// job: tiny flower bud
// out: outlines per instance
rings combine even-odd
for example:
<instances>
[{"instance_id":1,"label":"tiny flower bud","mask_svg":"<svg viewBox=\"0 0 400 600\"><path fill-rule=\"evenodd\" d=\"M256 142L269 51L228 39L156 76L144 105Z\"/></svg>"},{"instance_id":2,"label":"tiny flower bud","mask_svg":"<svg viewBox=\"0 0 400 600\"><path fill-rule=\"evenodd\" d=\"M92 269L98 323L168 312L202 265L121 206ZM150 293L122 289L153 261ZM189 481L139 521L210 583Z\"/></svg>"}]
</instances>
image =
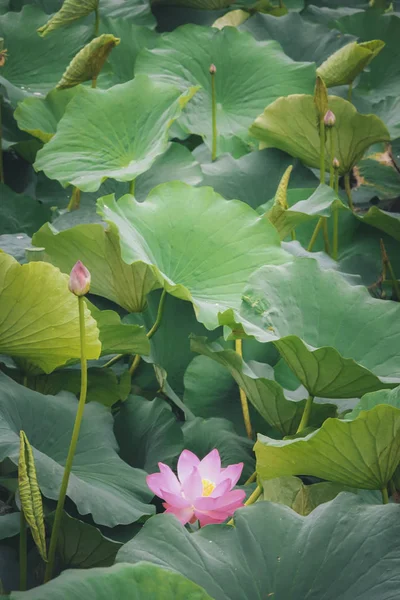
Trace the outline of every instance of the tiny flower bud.
<instances>
[{"instance_id":1,"label":"tiny flower bud","mask_svg":"<svg viewBox=\"0 0 400 600\"><path fill-rule=\"evenodd\" d=\"M217 70L215 65L213 64L211 64L209 70L210 74L213 75L216 73L216 69Z\"/></svg>"},{"instance_id":2,"label":"tiny flower bud","mask_svg":"<svg viewBox=\"0 0 400 600\"><path fill-rule=\"evenodd\" d=\"M336 119L335 115L334 114L331 110L328 110L325 115L324 118L324 123L326 127L332 127L335 125Z\"/></svg>"},{"instance_id":3,"label":"tiny flower bud","mask_svg":"<svg viewBox=\"0 0 400 600\"><path fill-rule=\"evenodd\" d=\"M332 162L334 169L338 169L340 165L339 160L335 157Z\"/></svg>"},{"instance_id":4,"label":"tiny flower bud","mask_svg":"<svg viewBox=\"0 0 400 600\"><path fill-rule=\"evenodd\" d=\"M91 278L90 273L80 260L74 265L74 266L70 273L69 284L68 283L69 290L77 296L83 296L87 294L89 290Z\"/></svg>"}]
</instances>

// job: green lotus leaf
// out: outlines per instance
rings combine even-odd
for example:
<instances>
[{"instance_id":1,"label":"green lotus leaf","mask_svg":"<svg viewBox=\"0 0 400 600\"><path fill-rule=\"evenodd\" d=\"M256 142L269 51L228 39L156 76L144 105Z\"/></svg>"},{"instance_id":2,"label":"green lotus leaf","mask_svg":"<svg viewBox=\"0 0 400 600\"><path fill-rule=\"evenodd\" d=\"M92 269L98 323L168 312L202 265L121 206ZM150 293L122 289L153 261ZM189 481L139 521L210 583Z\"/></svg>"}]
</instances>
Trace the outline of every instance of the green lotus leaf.
<instances>
[{"instance_id":1,"label":"green lotus leaf","mask_svg":"<svg viewBox=\"0 0 400 600\"><path fill-rule=\"evenodd\" d=\"M273 342L287 363L311 395L323 398L344 398L359 397L365 393L387 387L393 387L400 382L399 356L400 350L400 306L394 302L382 302L371 297L365 287L347 282L339 272L322 269L314 259L299 259L285 265L263 267L250 278L249 285L244 291L243 304L239 318L246 332L260 341ZM220 319L229 324L228 314ZM231 323L232 329L237 329L237 325ZM385 334L390 330L390 338Z\"/></svg>"},{"instance_id":2,"label":"green lotus leaf","mask_svg":"<svg viewBox=\"0 0 400 600\"><path fill-rule=\"evenodd\" d=\"M25 233L31 235L44 223L49 220L51 214L50 209L34 199L24 195L17 194L10 188L4 184L0 183L0 235L18 233Z\"/></svg>"},{"instance_id":3,"label":"green lotus leaf","mask_svg":"<svg viewBox=\"0 0 400 600\"><path fill-rule=\"evenodd\" d=\"M116 555L122 544L106 537L95 527L78 519L73 518L64 511L62 517L57 549L59 558L63 569L92 569L98 567L105 567L112 566ZM46 518L53 526L54 518L54 513Z\"/></svg>"},{"instance_id":4,"label":"green lotus leaf","mask_svg":"<svg viewBox=\"0 0 400 600\"><path fill-rule=\"evenodd\" d=\"M83 191L97 191L104 180L109 177L121 181L130 181L150 168L156 158L168 148L168 130L172 123L179 115L196 90L192 88L183 94L174 86L160 82L155 82L144 76L137 76L134 80L118 85L108 90L90 89L82 89L81 93L68 104L64 115L58 125L56 134L37 155L35 166L36 170L43 170L48 177L56 179L65 187L71 183ZM132 114L136 115L134 119L130 118Z\"/></svg>"},{"instance_id":5,"label":"green lotus leaf","mask_svg":"<svg viewBox=\"0 0 400 600\"><path fill-rule=\"evenodd\" d=\"M91 273L91 293L108 299L118 304L130 312L140 312L145 308L147 294L160 286L148 264L138 263L132 266L125 263L122 259L118 233L115 228L105 230L103 225L96 224L83 224L64 231L58 232L49 224L44 225L33 237L33 244L45 248L47 260L58 267L63 273L69 273L76 261L80 259L84 263Z\"/></svg>"},{"instance_id":6,"label":"green lotus leaf","mask_svg":"<svg viewBox=\"0 0 400 600\"><path fill-rule=\"evenodd\" d=\"M325 482L308 485L304 485L301 479L293 476L285 476L274 479L267 480L262 482L263 490L262 498L264 500L288 506L299 514L305 516L309 514L319 505L333 500L341 491L351 491L353 488L347 488L341 484L332 482Z\"/></svg>"},{"instance_id":7,"label":"green lotus leaf","mask_svg":"<svg viewBox=\"0 0 400 600\"><path fill-rule=\"evenodd\" d=\"M355 42L350 43L340 49L333 54L318 67L317 73L324 81L327 87L339 86L340 85L351 84L354 80L364 69L379 53L384 48L385 44L382 40L371 40L373 41L359 43Z\"/></svg>"},{"instance_id":8,"label":"green lotus leaf","mask_svg":"<svg viewBox=\"0 0 400 600\"><path fill-rule=\"evenodd\" d=\"M35 6L25 5L20 12L9 12L4 15L0 15L0 34L6 41L8 52L8 59L1 69L0 78L0 83L5 84L11 102L14 106L27 95L42 95L53 89L61 77L66 67L80 49L89 40L93 29L81 24L75 25L66 29L61 36L50 36L44 39L40 38L35 30L38 25L44 21L47 15Z\"/></svg>"},{"instance_id":9,"label":"green lotus leaf","mask_svg":"<svg viewBox=\"0 0 400 600\"><path fill-rule=\"evenodd\" d=\"M268 105L280 96L292 93L311 93L314 85L315 77L314 67L310 64L296 63L287 57L275 42L257 42L248 34L229 27L219 30L189 24L179 28L175 31L164 35L154 49L143 50L137 60L135 67L136 73L145 73L153 78L176 85L183 91L192 85L200 85L201 89L182 115L179 122L188 132L198 134L204 137L207 144L211 145L212 132L211 115L211 78L209 72L210 64L215 63L217 70L215 79L217 106L217 123L218 135L224 138L232 136L248 139L248 128L259 113Z\"/></svg>"},{"instance_id":10,"label":"green lotus leaf","mask_svg":"<svg viewBox=\"0 0 400 600\"><path fill-rule=\"evenodd\" d=\"M66 90L51 90L44 99L32 96L20 102L14 114L18 127L36 137L45 143L47 142L55 135L59 121L62 118L69 103L81 90L81 88L76 87Z\"/></svg>"},{"instance_id":11,"label":"green lotus leaf","mask_svg":"<svg viewBox=\"0 0 400 600\"><path fill-rule=\"evenodd\" d=\"M211 330L219 325L218 314L228 308L238 308L244 286L250 274L263 264L285 262L289 258L280 247L278 236L272 225L260 217L249 207L241 202L225 200L210 188L193 188L181 182L171 182L159 186L152 191L145 202L139 203L129 194L117 201L111 196L98 200L99 212L106 221L117 227L119 232L122 258L128 265L142 264L149 265L157 282L173 296L192 302L198 320Z\"/></svg>"},{"instance_id":12,"label":"green lotus leaf","mask_svg":"<svg viewBox=\"0 0 400 600\"><path fill-rule=\"evenodd\" d=\"M68 291L68 277L51 265L43 262L34 262L21 266L11 256L0 252L0 353L6 354L16 359L25 360L48 373L61 366L69 360L80 358L80 342L78 304L76 297ZM96 359L100 356L101 346L97 324L86 307L85 311L86 341L86 359Z\"/></svg>"},{"instance_id":13,"label":"green lotus leaf","mask_svg":"<svg viewBox=\"0 0 400 600\"><path fill-rule=\"evenodd\" d=\"M96 80L104 64L112 50L116 46L120 43L120 39L111 34L103 34L94 39L79 51L68 66L61 79L55 88L60 89L67 89L89 80Z\"/></svg>"},{"instance_id":14,"label":"green lotus leaf","mask_svg":"<svg viewBox=\"0 0 400 600\"><path fill-rule=\"evenodd\" d=\"M126 0L102 0L99 3L99 12L102 17L119 18L124 19L125 22L133 23L138 26L143 26L151 29L155 28L157 23L152 13L150 2L147 0L131 0L127 3Z\"/></svg>"},{"instance_id":15,"label":"green lotus leaf","mask_svg":"<svg viewBox=\"0 0 400 600\"><path fill-rule=\"evenodd\" d=\"M204 10L216 10L220 9L225 8L233 4L234 0L153 0L153 4L161 4L168 5L181 6L199 9Z\"/></svg>"},{"instance_id":16,"label":"green lotus leaf","mask_svg":"<svg viewBox=\"0 0 400 600\"><path fill-rule=\"evenodd\" d=\"M52 31L70 24L75 21L85 17L98 9L99 0L65 0L60 10L49 19L46 24L37 29L39 35L43 37L47 35Z\"/></svg>"},{"instance_id":17,"label":"green lotus leaf","mask_svg":"<svg viewBox=\"0 0 400 600\"><path fill-rule=\"evenodd\" d=\"M279 18L266 14L256 13L241 26L240 30L249 31L257 41L275 40L281 45L285 53L295 61L301 61L314 62L318 65L344 45L356 39L350 35L340 35L337 30L332 30L322 24L309 22L297 13L291 12Z\"/></svg>"},{"instance_id":18,"label":"green lotus leaf","mask_svg":"<svg viewBox=\"0 0 400 600\"><path fill-rule=\"evenodd\" d=\"M396 163L396 151L389 148L388 150L384 149L380 152L367 153L363 159L357 164L353 171L356 180L357 186L354 190L354 201L358 209L365 210L371 203L371 199L374 203L378 199L386 202L380 206L385 207L385 203L389 210L396 209L396 204L391 202L400 195L400 174L399 169ZM376 222L378 227L388 225L389 229L388 233L392 230L396 231L395 221L391 223L395 226L390 228L390 219L386 219L384 214L378 217L378 213L372 213ZM356 214L358 217L360 213L358 210ZM396 214L394 211L393 215L396 219ZM386 227L382 230L386 231Z\"/></svg>"},{"instance_id":19,"label":"green lotus leaf","mask_svg":"<svg viewBox=\"0 0 400 600\"><path fill-rule=\"evenodd\" d=\"M400 386L392 390L380 390L376 392L369 393L364 395L356 406L351 412L346 414L345 418L348 420L353 420L359 416L361 412L370 410L378 405L389 405L400 409Z\"/></svg>"},{"instance_id":20,"label":"green lotus leaf","mask_svg":"<svg viewBox=\"0 0 400 600\"><path fill-rule=\"evenodd\" d=\"M387 212L375 206L371 206L365 215L357 215L362 221L390 235L399 242L400 240L400 213Z\"/></svg>"},{"instance_id":21,"label":"green lotus leaf","mask_svg":"<svg viewBox=\"0 0 400 600\"><path fill-rule=\"evenodd\" d=\"M10 513L3 514L0 523L0 540L1 540L18 535L20 531L20 520L21 520L19 511L18 512Z\"/></svg>"},{"instance_id":22,"label":"green lotus leaf","mask_svg":"<svg viewBox=\"0 0 400 600\"><path fill-rule=\"evenodd\" d=\"M236 9L238 10L233 10L228 12L223 16L218 18L212 25L214 28L221 29L228 26L233 27L237 27L246 21L250 17L250 13L240 9Z\"/></svg>"},{"instance_id":23,"label":"green lotus leaf","mask_svg":"<svg viewBox=\"0 0 400 600\"><path fill-rule=\"evenodd\" d=\"M300 516L287 507L269 502L259 502L254 506L237 510L235 517L235 527L205 527L191 534L171 515L158 515L149 520L139 534L121 548L116 560L135 563L143 559L179 572L202 586L216 600L242 600L246 598L272 598L288 600L309 600L319 598L327 600L373 600L377 597L389 599L397 594L399 553L398 542L400 527L398 519L398 507L394 505L386 506L367 505L354 494L341 494L338 498L317 508L307 517ZM159 541L168 539L168 545Z\"/></svg>"},{"instance_id":24,"label":"green lotus leaf","mask_svg":"<svg viewBox=\"0 0 400 600\"><path fill-rule=\"evenodd\" d=\"M213 600L210 596L199 586L178 574L147 563L143 562L137 565L115 565L109 568L97 568L88 570L76 569L65 572L59 577L44 586L40 586L27 592L12 592L9 600L17 600L25 598L29 600L64 600L73 596L77 600L119 600L123 598L135 598L135 600L194 600Z\"/></svg>"},{"instance_id":25,"label":"green lotus leaf","mask_svg":"<svg viewBox=\"0 0 400 600\"><path fill-rule=\"evenodd\" d=\"M379 405L368 411L362 411L355 420L349 421L334 419L329 419L316 431L304 437L290 440L275 440L259 434L255 448L258 475L262 480L287 475L307 474L358 488L379 490L386 487L400 461L400 408L386 405Z\"/></svg>"},{"instance_id":26,"label":"green lotus leaf","mask_svg":"<svg viewBox=\"0 0 400 600\"><path fill-rule=\"evenodd\" d=\"M230 373L237 383L245 392L248 399L268 423L283 435L295 434L303 413L308 392L302 387L292 392L284 389L280 384L275 381L274 371L271 366L251 361L246 364L234 350L226 350L217 343L207 344L205 338L193 337L191 341L192 350L210 358L227 368ZM336 416L336 407L329 404L315 404L312 419L311 426L319 427L327 417Z\"/></svg>"},{"instance_id":27,"label":"green lotus leaf","mask_svg":"<svg viewBox=\"0 0 400 600\"><path fill-rule=\"evenodd\" d=\"M151 474L157 470L158 462L162 462L171 466L176 458L184 448L183 435L179 423L166 402L158 398L150 401L140 397L131 395L121 406L115 420L114 430L120 449L120 455L127 463L134 467L142 468Z\"/></svg>"},{"instance_id":28,"label":"green lotus leaf","mask_svg":"<svg viewBox=\"0 0 400 600\"><path fill-rule=\"evenodd\" d=\"M266 108L263 113L255 121L250 129L250 133L262 142L265 147L276 147L298 158L309 167L319 168L320 154L320 143L318 129L316 123L316 113L313 96L309 95L293 95L284 98L280 98ZM376 143L390 140L390 135L382 121L374 115L363 115L358 113L352 104L339 97L329 96L329 107L336 116L336 123L332 130L335 152L340 164L339 174L348 173L362 156L369 146ZM326 167L329 172L330 150L326 141Z\"/></svg>"},{"instance_id":29,"label":"green lotus leaf","mask_svg":"<svg viewBox=\"0 0 400 600\"><path fill-rule=\"evenodd\" d=\"M75 504L81 515L91 514L96 523L110 527L134 522L143 516L154 513L154 508L148 504L152 495L146 484L144 471L130 467L117 454L118 447L113 432L113 419L108 409L95 401L86 405L68 487L67 495ZM24 430L32 446L39 486L44 497L54 500L58 498L78 403L75 397L65 393L55 396L46 396L18 384L0 372L0 429L2 433L0 441L0 460L10 459L11 463L18 465L19 447L19 430Z\"/></svg>"}]
</instances>

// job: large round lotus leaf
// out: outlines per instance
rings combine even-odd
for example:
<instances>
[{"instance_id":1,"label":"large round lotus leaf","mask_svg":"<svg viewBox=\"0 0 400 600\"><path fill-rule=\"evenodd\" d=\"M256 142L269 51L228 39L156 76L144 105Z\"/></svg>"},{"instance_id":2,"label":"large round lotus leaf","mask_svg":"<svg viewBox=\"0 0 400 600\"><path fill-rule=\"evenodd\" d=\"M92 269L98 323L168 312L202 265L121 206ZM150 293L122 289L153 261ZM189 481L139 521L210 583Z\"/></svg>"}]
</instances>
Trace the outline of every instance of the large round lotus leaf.
<instances>
[{"instance_id":1,"label":"large round lotus leaf","mask_svg":"<svg viewBox=\"0 0 400 600\"><path fill-rule=\"evenodd\" d=\"M304 410L307 392L303 386L293 392L284 389L280 384L275 381L274 372L271 366L251 361L246 364L234 350L226 350L217 343L207 344L204 338L196 337L191 340L191 349L212 359L227 369L240 387L244 390L248 399L268 423L283 435L291 435L296 433L299 424ZM316 404L310 422L311 426L319 427L327 417L336 416L336 407L330 404Z\"/></svg>"},{"instance_id":2,"label":"large round lotus leaf","mask_svg":"<svg viewBox=\"0 0 400 600\"><path fill-rule=\"evenodd\" d=\"M95 401L86 405L68 488L67 495L75 504L81 515L91 514L96 523L110 527L135 522L144 515L152 514L155 510L148 503L153 496L146 484L144 472L131 467L118 456L118 448L113 432L113 420L109 410ZM45 396L22 386L0 373L0 428L2 432L0 444L0 460L8 458L17 466L19 453L19 431L24 430L32 446L33 450L39 486L44 496L53 500L58 498L78 403L73 395Z\"/></svg>"},{"instance_id":3,"label":"large round lotus leaf","mask_svg":"<svg viewBox=\"0 0 400 600\"><path fill-rule=\"evenodd\" d=\"M384 302L372 298L365 287L351 284L335 271L321 269L314 259L298 259L285 265L263 267L251 277L249 285L244 292L241 319L246 331L260 341L273 341L281 354L299 379L312 395L325 398L358 397L365 393L389 386L394 387L400 380L400 304L393 302Z\"/></svg>"},{"instance_id":4,"label":"large round lotus leaf","mask_svg":"<svg viewBox=\"0 0 400 600\"><path fill-rule=\"evenodd\" d=\"M21 266L11 256L0 252L0 353L25 360L48 373L72 359L80 359L80 342L78 300L68 289L68 277L51 265L43 262L34 262ZM85 308L86 340L86 359L96 359L100 356L101 346L97 325L89 311Z\"/></svg>"},{"instance_id":5,"label":"large round lotus leaf","mask_svg":"<svg viewBox=\"0 0 400 600\"><path fill-rule=\"evenodd\" d=\"M56 85L70 61L91 36L92 32L86 25L75 25L64 30L62 35L50 35L44 39L40 38L35 29L46 20L47 15L37 8L27 5L19 12L10 12L0 17L0 37L4 38L8 54L5 64L1 69L0 83L4 83L15 106L16 100L28 94L44 94L52 89Z\"/></svg>"},{"instance_id":6,"label":"large round lotus leaf","mask_svg":"<svg viewBox=\"0 0 400 600\"><path fill-rule=\"evenodd\" d=\"M31 197L15 193L12 189L0 182L0 235L18 233L24 233L31 235L44 223L49 220L51 213L49 208Z\"/></svg>"},{"instance_id":7,"label":"large round lotus leaf","mask_svg":"<svg viewBox=\"0 0 400 600\"><path fill-rule=\"evenodd\" d=\"M79 569L69 570L51 582L33 589L28 592L12 592L9 600L66 600L70 598L78 600L140 600L212 600L208 594L199 586L178 574L147 563L143 562L137 565L120 564L107 568L97 568L86 570Z\"/></svg>"},{"instance_id":8,"label":"large round lotus leaf","mask_svg":"<svg viewBox=\"0 0 400 600\"><path fill-rule=\"evenodd\" d=\"M251 134L259 139L265 146L278 148L302 160L307 166L319 168L320 160L320 141L317 123L317 116L313 96L296 94L284 98L280 98L266 108L253 124L250 129ZM390 140L390 136L383 122L374 115L363 115L358 113L352 104L339 97L329 95L329 107L336 116L336 123L332 131L334 142L334 152L340 163L339 174L347 173L363 155L366 149L373 144ZM328 139L326 143L325 162L329 172L330 154Z\"/></svg>"},{"instance_id":9,"label":"large round lotus leaf","mask_svg":"<svg viewBox=\"0 0 400 600\"><path fill-rule=\"evenodd\" d=\"M207 526L191 534L171 515L158 515L148 521L136 537L122 547L116 560L135 563L144 559L179 572L200 584L216 600L241 600L245 598L295 600L375 600L380 599L395 600L398 589L398 571L400 564L400 552L398 542L400 531L397 506L367 505L354 494L341 494L337 499L316 508L308 517L302 517L287 507L269 502L260 502L253 506L237 510L235 518L235 527Z\"/></svg>"},{"instance_id":10,"label":"large round lotus leaf","mask_svg":"<svg viewBox=\"0 0 400 600\"><path fill-rule=\"evenodd\" d=\"M200 85L201 89L182 115L180 122L189 132L202 135L210 146L212 133L211 120L211 80L209 68L213 62L218 70L215 77L217 104L217 122L218 134L225 137L233 135L246 138L248 134L248 128L259 113L268 105L280 96L292 93L311 93L315 80L314 65L294 62L286 56L275 42L257 42L248 34L230 27L220 30L192 25L186 25L164 36L153 50L143 50L137 60L135 68L137 73L145 73L157 79L178 85L182 91L193 85Z\"/></svg>"},{"instance_id":11,"label":"large round lotus leaf","mask_svg":"<svg viewBox=\"0 0 400 600\"><path fill-rule=\"evenodd\" d=\"M65 187L71 183L83 191L97 191L104 180L109 177L121 181L130 181L150 168L156 158L166 150L168 145L168 129L195 92L194 87L183 95L175 86L160 82L155 82L144 76L138 76L133 80L106 90L84 88L68 105L64 115L58 125L56 134L44 148L38 152L35 168L44 171L46 175L52 179L56 179Z\"/></svg>"},{"instance_id":12,"label":"large round lotus leaf","mask_svg":"<svg viewBox=\"0 0 400 600\"><path fill-rule=\"evenodd\" d=\"M227 201L217 194L210 188L193 188L181 182L171 182L159 186L152 191L145 202L139 203L129 194L117 201L111 196L98 200L100 213L106 221L116 226L119 231L122 259L129 265L149 265L156 279L170 294L193 303L197 319L209 329L214 329L219 325L218 314L228 308L239 308L243 289L251 273L264 264L280 264L290 258L280 247L278 234L271 224L257 215L251 208L239 201Z\"/></svg>"},{"instance_id":13,"label":"large round lotus leaf","mask_svg":"<svg viewBox=\"0 0 400 600\"><path fill-rule=\"evenodd\" d=\"M348 421L336 419L328 419L321 428L303 438L288 440L276 440L260 435L255 446L258 476L263 480L285 475L310 475L355 487L367 489L382 489L386 487L400 461L400 408L386 405L379 405L370 410L360 412L356 420Z\"/></svg>"},{"instance_id":14,"label":"large round lotus leaf","mask_svg":"<svg viewBox=\"0 0 400 600\"><path fill-rule=\"evenodd\" d=\"M295 61L307 61L319 64L344 45L354 40L353 36L340 34L337 30L331 30L323 25L308 22L297 13L292 12L278 19L274 16L256 13L242 25L239 29L250 32L256 40L263 41L273 39L280 43L285 53Z\"/></svg>"},{"instance_id":15,"label":"large round lotus leaf","mask_svg":"<svg viewBox=\"0 0 400 600\"><path fill-rule=\"evenodd\" d=\"M19 103L14 115L20 129L21 129L40 139L44 143L48 142L56 132L58 123L63 116L67 106L72 99L83 89L77 86L70 89L62 90L53 90L49 92L45 98L29 97Z\"/></svg>"},{"instance_id":16,"label":"large round lotus leaf","mask_svg":"<svg viewBox=\"0 0 400 600\"><path fill-rule=\"evenodd\" d=\"M106 230L100 223L78 225L70 229L58 232L49 224L45 224L33 237L33 244L45 248L47 260L56 266L64 273L69 273L76 261L80 259L91 272L91 293L108 299L118 304L130 312L140 312L145 308L147 294L161 285L156 279L149 265L142 263L136 263L132 266L127 264L122 260L118 232L113 228Z\"/></svg>"}]
</instances>

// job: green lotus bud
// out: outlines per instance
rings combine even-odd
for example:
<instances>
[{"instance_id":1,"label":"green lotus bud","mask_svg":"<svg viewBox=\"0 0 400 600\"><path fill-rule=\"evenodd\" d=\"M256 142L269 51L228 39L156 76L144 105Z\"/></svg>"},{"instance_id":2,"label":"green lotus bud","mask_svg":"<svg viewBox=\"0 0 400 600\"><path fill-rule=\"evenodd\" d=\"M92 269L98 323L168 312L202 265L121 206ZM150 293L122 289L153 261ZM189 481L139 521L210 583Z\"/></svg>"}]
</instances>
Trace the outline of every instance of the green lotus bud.
<instances>
[{"instance_id":1,"label":"green lotus bud","mask_svg":"<svg viewBox=\"0 0 400 600\"><path fill-rule=\"evenodd\" d=\"M211 64L209 70L209 71L211 75L215 75L216 71L217 70L215 65L213 64Z\"/></svg>"},{"instance_id":2,"label":"green lotus bud","mask_svg":"<svg viewBox=\"0 0 400 600\"><path fill-rule=\"evenodd\" d=\"M87 294L90 288L91 277L90 273L79 259L71 271L68 286L70 291L77 296L83 296Z\"/></svg>"},{"instance_id":3,"label":"green lotus bud","mask_svg":"<svg viewBox=\"0 0 400 600\"><path fill-rule=\"evenodd\" d=\"M335 115L334 114L331 110L328 110L325 115L324 118L324 125L327 127L332 127L335 125L336 119Z\"/></svg>"}]
</instances>

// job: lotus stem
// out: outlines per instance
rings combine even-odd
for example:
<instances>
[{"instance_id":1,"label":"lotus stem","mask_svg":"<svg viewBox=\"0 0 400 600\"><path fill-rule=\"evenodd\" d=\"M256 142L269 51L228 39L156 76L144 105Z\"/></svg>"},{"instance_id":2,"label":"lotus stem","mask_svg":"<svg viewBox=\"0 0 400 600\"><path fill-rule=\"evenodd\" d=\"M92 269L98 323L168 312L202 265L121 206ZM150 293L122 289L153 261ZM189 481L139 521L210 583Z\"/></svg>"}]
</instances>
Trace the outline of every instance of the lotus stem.
<instances>
[{"instance_id":1,"label":"lotus stem","mask_svg":"<svg viewBox=\"0 0 400 600\"><path fill-rule=\"evenodd\" d=\"M310 252L312 251L314 245L317 238L319 232L323 225L322 216L318 221L313 233L311 239L307 248L307 251Z\"/></svg>"},{"instance_id":2,"label":"lotus stem","mask_svg":"<svg viewBox=\"0 0 400 600\"><path fill-rule=\"evenodd\" d=\"M27 530L25 518L22 506L21 505L20 520L20 527L19 550L19 556L20 578L20 591L26 591L27 587Z\"/></svg>"},{"instance_id":3,"label":"lotus stem","mask_svg":"<svg viewBox=\"0 0 400 600\"><path fill-rule=\"evenodd\" d=\"M44 582L48 582L52 577L54 567L57 544L68 485L73 462L85 407L87 391L87 364L85 342L85 304L83 296L78 296L79 317L81 356L81 385L79 402L67 458L66 462L59 496L51 535L48 558L48 562L46 568Z\"/></svg>"},{"instance_id":4,"label":"lotus stem","mask_svg":"<svg viewBox=\"0 0 400 600\"><path fill-rule=\"evenodd\" d=\"M383 504L387 504L389 503L389 499L387 486L385 486L385 487L381 489L382 498L382 502Z\"/></svg>"},{"instance_id":5,"label":"lotus stem","mask_svg":"<svg viewBox=\"0 0 400 600\"><path fill-rule=\"evenodd\" d=\"M147 335L148 339L151 339L159 328L161 324L165 302L166 296L166 289L164 288L161 295L158 308L156 319L153 325L146 335ZM138 353L134 358L129 370L131 378L138 367L141 357Z\"/></svg>"},{"instance_id":6,"label":"lotus stem","mask_svg":"<svg viewBox=\"0 0 400 600\"><path fill-rule=\"evenodd\" d=\"M247 436L249 439L253 439L253 433L250 416L249 409L248 401L245 393L243 389L239 386L240 399L242 408L243 418L245 426ZM240 357L243 358L242 351L242 340L238 338L235 342L235 350Z\"/></svg>"},{"instance_id":7,"label":"lotus stem","mask_svg":"<svg viewBox=\"0 0 400 600\"><path fill-rule=\"evenodd\" d=\"M255 471L248 479L244 484L244 485L248 485L256 481L257 476L257 472Z\"/></svg>"},{"instance_id":8,"label":"lotus stem","mask_svg":"<svg viewBox=\"0 0 400 600\"><path fill-rule=\"evenodd\" d=\"M294 241L296 240L296 234L294 230L291 230L291 240Z\"/></svg>"},{"instance_id":9,"label":"lotus stem","mask_svg":"<svg viewBox=\"0 0 400 600\"><path fill-rule=\"evenodd\" d=\"M100 21L99 16L99 11L98 2L97 5L95 9L95 22L94 33L94 37L97 37L99 34L99 25Z\"/></svg>"},{"instance_id":10,"label":"lotus stem","mask_svg":"<svg viewBox=\"0 0 400 600\"><path fill-rule=\"evenodd\" d=\"M259 484L257 487L243 505L248 506L256 502L261 495L262 491L261 485L260 487Z\"/></svg>"},{"instance_id":11,"label":"lotus stem","mask_svg":"<svg viewBox=\"0 0 400 600\"><path fill-rule=\"evenodd\" d=\"M80 205L81 195L81 190L76 187L74 187L72 193L70 201L67 207L67 211L71 211L79 209Z\"/></svg>"},{"instance_id":12,"label":"lotus stem","mask_svg":"<svg viewBox=\"0 0 400 600\"><path fill-rule=\"evenodd\" d=\"M216 73L216 69L215 65L210 66L211 85L212 107L212 161L215 161L217 157L217 138L218 134L217 129L217 109L216 90L215 79Z\"/></svg>"},{"instance_id":13,"label":"lotus stem","mask_svg":"<svg viewBox=\"0 0 400 600\"><path fill-rule=\"evenodd\" d=\"M328 224L327 217L321 217L322 221L323 231L324 245L324 249L326 253L326 254L330 255L330 245L329 241Z\"/></svg>"},{"instance_id":14,"label":"lotus stem","mask_svg":"<svg viewBox=\"0 0 400 600\"><path fill-rule=\"evenodd\" d=\"M300 433L301 432L308 426L309 420L311 414L313 403L313 397L314 396L310 395L307 399L303 414L296 433Z\"/></svg>"},{"instance_id":15,"label":"lotus stem","mask_svg":"<svg viewBox=\"0 0 400 600\"><path fill-rule=\"evenodd\" d=\"M130 181L129 186L129 194L134 195L135 187L135 179L134 179Z\"/></svg>"},{"instance_id":16,"label":"lotus stem","mask_svg":"<svg viewBox=\"0 0 400 600\"><path fill-rule=\"evenodd\" d=\"M325 127L324 120L322 117L320 120L319 132L320 138L320 183L325 183Z\"/></svg>"},{"instance_id":17,"label":"lotus stem","mask_svg":"<svg viewBox=\"0 0 400 600\"><path fill-rule=\"evenodd\" d=\"M102 368L106 368L110 367L117 362L126 355L122 354L118 354L112 358L106 363L102 366Z\"/></svg>"},{"instance_id":18,"label":"lotus stem","mask_svg":"<svg viewBox=\"0 0 400 600\"><path fill-rule=\"evenodd\" d=\"M339 171L340 170L336 169L335 177L334 188L337 195L339 194Z\"/></svg>"},{"instance_id":19,"label":"lotus stem","mask_svg":"<svg viewBox=\"0 0 400 600\"><path fill-rule=\"evenodd\" d=\"M0 183L5 183L4 174L3 160L2 143L2 112L1 114L2 106L2 102L3 98L1 94L0 95Z\"/></svg>"},{"instance_id":20,"label":"lotus stem","mask_svg":"<svg viewBox=\"0 0 400 600\"><path fill-rule=\"evenodd\" d=\"M333 214L333 245L332 258L337 261L338 255L338 241L339 219L339 209L335 207Z\"/></svg>"},{"instance_id":21,"label":"lotus stem","mask_svg":"<svg viewBox=\"0 0 400 600\"><path fill-rule=\"evenodd\" d=\"M386 280L386 268L388 269L391 277L392 283L393 288L395 292L397 301L400 301L400 286L396 276L388 255L384 244L383 239L380 239L380 244L382 257L383 269L383 280Z\"/></svg>"},{"instance_id":22,"label":"lotus stem","mask_svg":"<svg viewBox=\"0 0 400 600\"><path fill-rule=\"evenodd\" d=\"M344 176L344 181L346 194L348 199L348 203L351 210L354 212L354 207L352 199L351 189L350 182L350 173L347 172Z\"/></svg>"},{"instance_id":23,"label":"lotus stem","mask_svg":"<svg viewBox=\"0 0 400 600\"><path fill-rule=\"evenodd\" d=\"M330 180L329 184L331 188L334 188L334 174L335 170L334 165L334 157L335 159L334 150L334 145L333 128L329 127L331 128L328 128L328 137L330 152Z\"/></svg>"},{"instance_id":24,"label":"lotus stem","mask_svg":"<svg viewBox=\"0 0 400 600\"><path fill-rule=\"evenodd\" d=\"M94 90L97 86L97 76L92 78L91 86Z\"/></svg>"}]
</instances>

